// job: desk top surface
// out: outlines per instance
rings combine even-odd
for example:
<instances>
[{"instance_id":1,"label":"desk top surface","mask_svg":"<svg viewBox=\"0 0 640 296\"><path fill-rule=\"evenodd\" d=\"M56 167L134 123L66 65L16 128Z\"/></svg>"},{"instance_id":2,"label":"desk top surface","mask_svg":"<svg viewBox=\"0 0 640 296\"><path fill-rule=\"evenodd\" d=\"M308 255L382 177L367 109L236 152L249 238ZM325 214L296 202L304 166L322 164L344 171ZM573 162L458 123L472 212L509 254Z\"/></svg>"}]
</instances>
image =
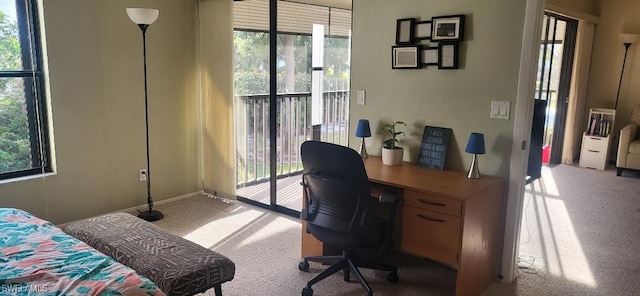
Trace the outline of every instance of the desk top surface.
<instances>
[{"instance_id":1,"label":"desk top surface","mask_svg":"<svg viewBox=\"0 0 640 296\"><path fill-rule=\"evenodd\" d=\"M379 157L371 157L363 159L369 180L376 183L444 196L460 199L465 199L475 194L489 186L494 186L498 183L501 187L504 180L495 177L483 176L479 179L467 179L467 172L448 170L440 171L417 166L411 163L404 162L399 166L394 166L384 165Z\"/></svg>"}]
</instances>

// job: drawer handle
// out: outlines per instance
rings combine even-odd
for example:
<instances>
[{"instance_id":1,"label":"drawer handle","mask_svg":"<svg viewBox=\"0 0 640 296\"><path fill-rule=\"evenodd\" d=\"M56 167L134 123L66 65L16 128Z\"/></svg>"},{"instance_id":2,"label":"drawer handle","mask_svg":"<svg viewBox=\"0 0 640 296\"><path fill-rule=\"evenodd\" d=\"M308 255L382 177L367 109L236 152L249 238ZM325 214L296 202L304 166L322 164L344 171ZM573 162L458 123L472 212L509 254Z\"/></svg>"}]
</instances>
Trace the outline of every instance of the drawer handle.
<instances>
[{"instance_id":1,"label":"drawer handle","mask_svg":"<svg viewBox=\"0 0 640 296\"><path fill-rule=\"evenodd\" d=\"M436 206L446 206L446 204L440 203L430 202L423 199L419 199L420 202L431 205Z\"/></svg>"},{"instance_id":2,"label":"drawer handle","mask_svg":"<svg viewBox=\"0 0 640 296\"><path fill-rule=\"evenodd\" d=\"M601 151L593 150L588 150L589 152L593 152L596 153Z\"/></svg>"},{"instance_id":3,"label":"drawer handle","mask_svg":"<svg viewBox=\"0 0 640 296\"><path fill-rule=\"evenodd\" d=\"M446 220L439 219L435 219L424 216L420 214L416 215L420 218L424 219L425 220L436 222L444 223L445 221Z\"/></svg>"},{"instance_id":4,"label":"drawer handle","mask_svg":"<svg viewBox=\"0 0 640 296\"><path fill-rule=\"evenodd\" d=\"M597 140L599 141L602 139L600 138L596 138L592 137L589 139L593 140Z\"/></svg>"}]
</instances>

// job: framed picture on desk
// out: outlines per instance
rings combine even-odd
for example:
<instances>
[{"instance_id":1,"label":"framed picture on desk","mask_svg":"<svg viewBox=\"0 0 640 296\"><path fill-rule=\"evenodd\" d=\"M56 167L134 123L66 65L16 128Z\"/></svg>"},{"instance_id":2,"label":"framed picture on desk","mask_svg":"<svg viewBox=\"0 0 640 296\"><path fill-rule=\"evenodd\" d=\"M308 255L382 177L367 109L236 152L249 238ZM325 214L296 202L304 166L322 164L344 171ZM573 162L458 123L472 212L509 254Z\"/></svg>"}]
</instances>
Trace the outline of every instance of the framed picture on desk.
<instances>
[{"instance_id":1,"label":"framed picture on desk","mask_svg":"<svg viewBox=\"0 0 640 296\"><path fill-rule=\"evenodd\" d=\"M418 166L430 168L432 169L443 170L444 168L447 152L452 132L452 129L448 128L428 126L425 126L417 163Z\"/></svg>"}]
</instances>

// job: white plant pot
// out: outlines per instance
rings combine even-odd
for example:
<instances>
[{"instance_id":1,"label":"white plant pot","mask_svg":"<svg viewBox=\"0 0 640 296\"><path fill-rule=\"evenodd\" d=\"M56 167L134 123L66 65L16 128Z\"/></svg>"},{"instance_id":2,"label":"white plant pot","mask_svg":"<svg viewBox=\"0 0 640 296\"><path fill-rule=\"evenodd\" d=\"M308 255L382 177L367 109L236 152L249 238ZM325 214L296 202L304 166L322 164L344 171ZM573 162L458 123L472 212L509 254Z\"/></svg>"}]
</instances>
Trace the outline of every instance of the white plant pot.
<instances>
[{"instance_id":1,"label":"white plant pot","mask_svg":"<svg viewBox=\"0 0 640 296\"><path fill-rule=\"evenodd\" d=\"M403 158L403 151L405 151L401 148L395 149L388 149L383 147L382 150L382 160L385 165L401 165Z\"/></svg>"}]
</instances>

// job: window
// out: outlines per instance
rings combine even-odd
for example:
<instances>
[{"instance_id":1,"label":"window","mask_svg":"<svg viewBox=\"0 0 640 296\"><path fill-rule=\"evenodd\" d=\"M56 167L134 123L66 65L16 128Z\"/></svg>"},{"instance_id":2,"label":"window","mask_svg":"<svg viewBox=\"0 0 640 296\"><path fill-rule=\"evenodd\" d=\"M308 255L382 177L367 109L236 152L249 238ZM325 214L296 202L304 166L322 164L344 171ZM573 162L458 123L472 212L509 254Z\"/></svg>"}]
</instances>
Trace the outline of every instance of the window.
<instances>
[{"instance_id":1,"label":"window","mask_svg":"<svg viewBox=\"0 0 640 296\"><path fill-rule=\"evenodd\" d=\"M5 179L50 172L49 150L46 113L43 70L36 0L0 0L0 179Z\"/></svg>"}]
</instances>

